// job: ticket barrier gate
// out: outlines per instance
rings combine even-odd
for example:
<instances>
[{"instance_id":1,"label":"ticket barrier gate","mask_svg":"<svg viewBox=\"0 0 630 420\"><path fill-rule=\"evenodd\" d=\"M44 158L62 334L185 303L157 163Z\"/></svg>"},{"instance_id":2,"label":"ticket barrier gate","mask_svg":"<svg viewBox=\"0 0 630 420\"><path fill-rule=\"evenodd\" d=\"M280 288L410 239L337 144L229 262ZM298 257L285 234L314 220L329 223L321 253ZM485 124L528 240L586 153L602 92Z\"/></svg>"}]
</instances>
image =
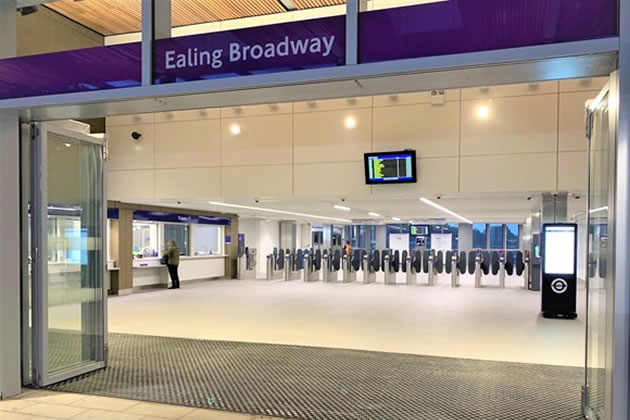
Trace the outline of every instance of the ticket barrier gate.
<instances>
[{"instance_id":1,"label":"ticket barrier gate","mask_svg":"<svg viewBox=\"0 0 630 420\"><path fill-rule=\"evenodd\" d=\"M284 281L290 281L297 280L301 279L301 276L304 263L304 255L303 250L300 249L296 251L287 250L285 254Z\"/></svg>"},{"instance_id":2,"label":"ticket barrier gate","mask_svg":"<svg viewBox=\"0 0 630 420\"><path fill-rule=\"evenodd\" d=\"M462 251L460 255L456 250L454 251L447 251L445 255L445 269L446 273L451 275L451 287L460 287L460 274L464 274L466 271L466 253Z\"/></svg>"},{"instance_id":3,"label":"ticket barrier gate","mask_svg":"<svg viewBox=\"0 0 630 420\"><path fill-rule=\"evenodd\" d=\"M257 254L257 250L254 248L250 248L246 247L243 254L238 256L237 273L237 279L256 279Z\"/></svg>"},{"instance_id":4,"label":"ticket barrier gate","mask_svg":"<svg viewBox=\"0 0 630 420\"><path fill-rule=\"evenodd\" d=\"M417 275L422 272L422 253L418 250L409 252L405 250L402 254L402 258L401 265L402 271L406 273L406 285L417 285Z\"/></svg>"},{"instance_id":5,"label":"ticket barrier gate","mask_svg":"<svg viewBox=\"0 0 630 420\"><path fill-rule=\"evenodd\" d=\"M310 282L319 281L321 276L323 261L322 253L320 249L314 250L311 249L310 251L305 253L304 258L304 282Z\"/></svg>"},{"instance_id":6,"label":"ticket barrier gate","mask_svg":"<svg viewBox=\"0 0 630 420\"><path fill-rule=\"evenodd\" d=\"M483 252L480 250L476 251L471 251L469 254L469 263L468 270L469 274L473 274L475 277L475 288L478 288L482 286L483 274L489 274L489 254L487 259L486 257L487 252Z\"/></svg>"},{"instance_id":7,"label":"ticket barrier gate","mask_svg":"<svg viewBox=\"0 0 630 420\"><path fill-rule=\"evenodd\" d=\"M326 258L322 259L325 264L323 267L323 282L334 282L338 281L338 273L341 268L341 251L338 249L333 250L329 250L326 254Z\"/></svg>"},{"instance_id":8,"label":"ticket barrier gate","mask_svg":"<svg viewBox=\"0 0 630 420\"><path fill-rule=\"evenodd\" d=\"M382 260L382 264L384 275L384 281L386 285L392 285L396 284L396 275L400 270L400 251L396 250L392 252L391 250L383 251Z\"/></svg>"},{"instance_id":9,"label":"ticket barrier gate","mask_svg":"<svg viewBox=\"0 0 630 420\"><path fill-rule=\"evenodd\" d=\"M531 263L529 252L530 251L526 250L523 256L524 264L524 288L529 290L530 286L530 261Z\"/></svg>"},{"instance_id":10,"label":"ticket barrier gate","mask_svg":"<svg viewBox=\"0 0 630 420\"><path fill-rule=\"evenodd\" d=\"M342 259L343 283L349 283L357 281L357 273L361 267L362 257L362 253L366 251L357 249L352 251L351 251L350 255L344 255Z\"/></svg>"},{"instance_id":11,"label":"ticket barrier gate","mask_svg":"<svg viewBox=\"0 0 630 420\"><path fill-rule=\"evenodd\" d=\"M373 251L365 252L364 251L362 261L363 283L367 284L376 283L376 273L380 270L381 266L380 253L377 249Z\"/></svg>"},{"instance_id":12,"label":"ticket barrier gate","mask_svg":"<svg viewBox=\"0 0 630 420\"><path fill-rule=\"evenodd\" d=\"M435 250L426 250L424 254L423 271L428 274L428 282L429 286L434 286L437 281L437 272L435 264L437 256L436 255Z\"/></svg>"},{"instance_id":13,"label":"ticket barrier gate","mask_svg":"<svg viewBox=\"0 0 630 420\"><path fill-rule=\"evenodd\" d=\"M267 256L266 280L275 280L282 279L284 274L285 260L285 255L284 250L280 249L280 250L274 248L273 253Z\"/></svg>"}]
</instances>

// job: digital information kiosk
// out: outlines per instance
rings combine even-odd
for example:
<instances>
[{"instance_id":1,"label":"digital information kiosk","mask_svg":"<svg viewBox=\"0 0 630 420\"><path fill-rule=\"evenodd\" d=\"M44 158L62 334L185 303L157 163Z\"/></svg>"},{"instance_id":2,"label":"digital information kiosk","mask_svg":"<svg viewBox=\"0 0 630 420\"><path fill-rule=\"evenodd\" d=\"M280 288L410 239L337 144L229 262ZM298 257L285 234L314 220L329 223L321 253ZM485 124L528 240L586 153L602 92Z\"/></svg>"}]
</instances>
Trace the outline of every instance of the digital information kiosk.
<instances>
[{"instance_id":1,"label":"digital information kiosk","mask_svg":"<svg viewBox=\"0 0 630 420\"><path fill-rule=\"evenodd\" d=\"M577 224L561 223L563 224L543 224L542 253L542 313L545 318L564 318L575 319L577 315L576 311L577 289Z\"/></svg>"}]
</instances>

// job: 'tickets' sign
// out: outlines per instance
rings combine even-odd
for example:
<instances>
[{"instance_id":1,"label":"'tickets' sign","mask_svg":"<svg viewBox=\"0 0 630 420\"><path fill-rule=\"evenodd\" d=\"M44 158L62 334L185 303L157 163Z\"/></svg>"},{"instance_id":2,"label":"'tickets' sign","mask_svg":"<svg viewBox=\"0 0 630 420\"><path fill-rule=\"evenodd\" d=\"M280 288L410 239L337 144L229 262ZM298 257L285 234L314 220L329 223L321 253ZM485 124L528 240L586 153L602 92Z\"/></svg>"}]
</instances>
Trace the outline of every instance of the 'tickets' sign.
<instances>
[{"instance_id":1,"label":"'tickets' sign","mask_svg":"<svg viewBox=\"0 0 630 420\"><path fill-rule=\"evenodd\" d=\"M326 18L236 30L160 40L156 41L154 47L154 78L156 83L168 83L254 74L266 73L343 65L345 61L345 16L336 16Z\"/></svg>"}]
</instances>

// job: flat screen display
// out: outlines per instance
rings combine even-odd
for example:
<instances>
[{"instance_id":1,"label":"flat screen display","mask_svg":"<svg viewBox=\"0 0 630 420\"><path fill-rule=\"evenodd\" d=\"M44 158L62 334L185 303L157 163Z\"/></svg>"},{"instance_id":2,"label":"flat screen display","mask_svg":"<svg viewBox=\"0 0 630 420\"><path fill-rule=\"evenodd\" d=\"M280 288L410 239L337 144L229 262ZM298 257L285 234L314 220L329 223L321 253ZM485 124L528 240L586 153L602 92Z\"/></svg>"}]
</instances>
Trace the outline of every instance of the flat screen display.
<instances>
[{"instance_id":1,"label":"flat screen display","mask_svg":"<svg viewBox=\"0 0 630 420\"><path fill-rule=\"evenodd\" d=\"M575 257L576 226L568 225L561 225L555 226L545 226L544 236L543 258L545 274L562 275L575 275Z\"/></svg>"},{"instance_id":2,"label":"flat screen display","mask_svg":"<svg viewBox=\"0 0 630 420\"><path fill-rule=\"evenodd\" d=\"M413 235L428 235L428 226L424 225L412 225L410 229L410 233Z\"/></svg>"},{"instance_id":3,"label":"flat screen display","mask_svg":"<svg viewBox=\"0 0 630 420\"><path fill-rule=\"evenodd\" d=\"M417 182L416 173L416 155L415 151L409 150L408 151L375 153L365 153L365 172L367 184L384 184L413 183Z\"/></svg>"}]
</instances>

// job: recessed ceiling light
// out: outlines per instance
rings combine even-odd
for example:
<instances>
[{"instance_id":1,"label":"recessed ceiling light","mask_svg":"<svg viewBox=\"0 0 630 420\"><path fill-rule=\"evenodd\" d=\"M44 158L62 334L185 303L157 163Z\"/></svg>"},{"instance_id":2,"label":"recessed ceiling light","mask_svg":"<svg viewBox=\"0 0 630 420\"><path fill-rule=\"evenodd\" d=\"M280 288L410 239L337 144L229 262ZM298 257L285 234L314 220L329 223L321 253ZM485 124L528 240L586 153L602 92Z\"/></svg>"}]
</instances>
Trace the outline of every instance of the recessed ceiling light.
<instances>
[{"instance_id":1,"label":"recessed ceiling light","mask_svg":"<svg viewBox=\"0 0 630 420\"><path fill-rule=\"evenodd\" d=\"M307 218L325 220L335 221L345 223L352 223L352 220L339 218L330 217L301 213L280 210L274 209L251 206L235 204L220 202L209 201L208 203L211 205L248 210L279 214L283 214L302 217Z\"/></svg>"},{"instance_id":2,"label":"recessed ceiling light","mask_svg":"<svg viewBox=\"0 0 630 420\"><path fill-rule=\"evenodd\" d=\"M381 215L377 213L373 212L369 212L368 215L374 217L381 217Z\"/></svg>"},{"instance_id":3,"label":"recessed ceiling light","mask_svg":"<svg viewBox=\"0 0 630 420\"><path fill-rule=\"evenodd\" d=\"M422 197L420 201L446 213L466 223L472 224L474 223L470 220L461 216L454 212L430 200L426 198Z\"/></svg>"},{"instance_id":4,"label":"recessed ceiling light","mask_svg":"<svg viewBox=\"0 0 630 420\"><path fill-rule=\"evenodd\" d=\"M334 205L334 208L340 210L349 212L350 210L351 212L351 208L350 208L346 206L338 205Z\"/></svg>"},{"instance_id":5,"label":"recessed ceiling light","mask_svg":"<svg viewBox=\"0 0 630 420\"><path fill-rule=\"evenodd\" d=\"M488 118L490 114L490 110L488 106L484 105L482 105L476 108L476 114L479 118L484 119Z\"/></svg>"},{"instance_id":6,"label":"recessed ceiling light","mask_svg":"<svg viewBox=\"0 0 630 420\"><path fill-rule=\"evenodd\" d=\"M241 126L238 124L235 123L230 126L230 131L234 136L241 134Z\"/></svg>"},{"instance_id":7,"label":"recessed ceiling light","mask_svg":"<svg viewBox=\"0 0 630 420\"><path fill-rule=\"evenodd\" d=\"M397 221L401 221L401 219L397 217L393 217L392 220Z\"/></svg>"},{"instance_id":8,"label":"recessed ceiling light","mask_svg":"<svg viewBox=\"0 0 630 420\"><path fill-rule=\"evenodd\" d=\"M353 129L357 126L357 122L355 118L351 116L350 116L345 119L344 124L347 129Z\"/></svg>"}]
</instances>

